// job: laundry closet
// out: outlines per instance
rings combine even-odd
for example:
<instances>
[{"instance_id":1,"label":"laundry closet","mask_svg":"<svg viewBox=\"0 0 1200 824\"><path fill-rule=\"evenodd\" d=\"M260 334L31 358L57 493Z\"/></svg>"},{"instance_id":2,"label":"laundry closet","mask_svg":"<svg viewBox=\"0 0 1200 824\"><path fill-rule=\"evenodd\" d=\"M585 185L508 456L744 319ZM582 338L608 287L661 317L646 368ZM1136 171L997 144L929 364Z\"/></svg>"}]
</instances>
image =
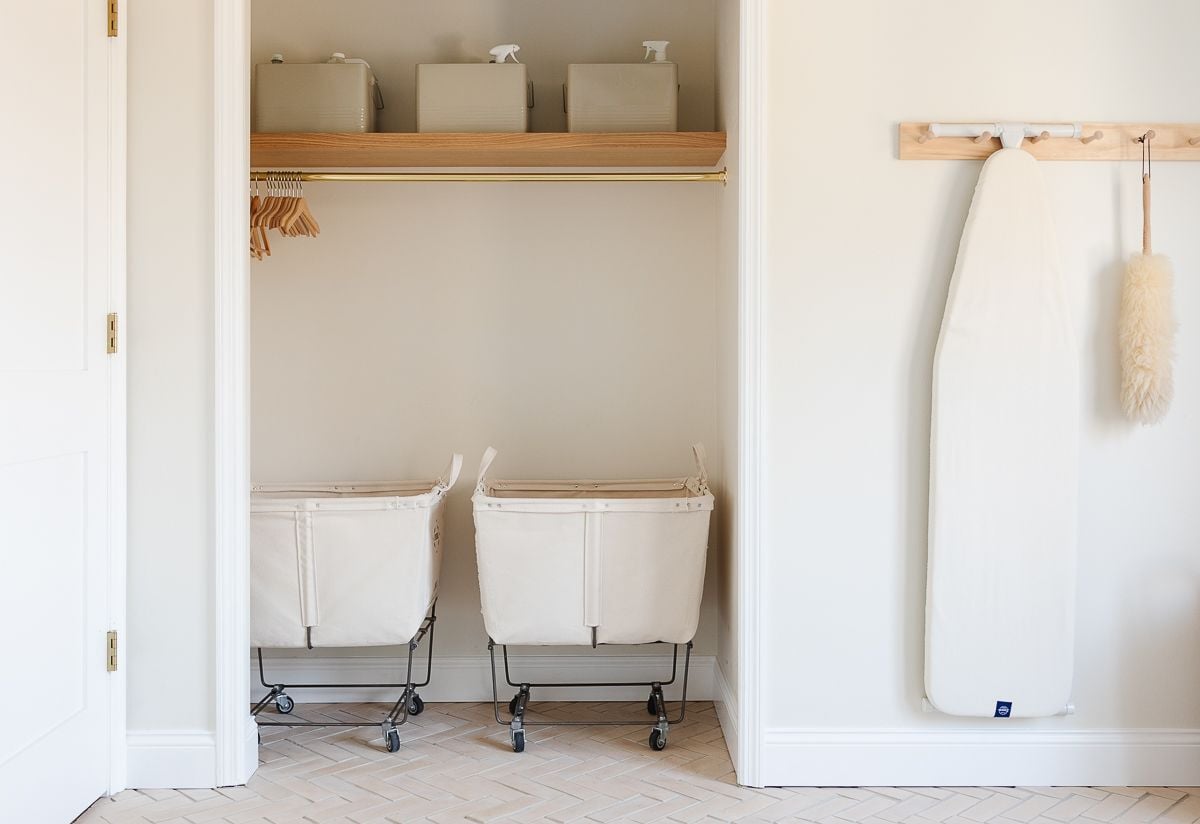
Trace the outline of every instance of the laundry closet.
<instances>
[{"instance_id":1,"label":"laundry closet","mask_svg":"<svg viewBox=\"0 0 1200 824\"><path fill-rule=\"evenodd\" d=\"M718 656L727 672L734 671L731 537L735 509L738 262L736 151L738 4L735 0L445 0L253 0L251 64L324 62L334 53L368 61L382 96L375 133L304 140L290 134L252 134L251 165L256 172L343 173L370 178L303 181L303 194L320 228L318 237L270 237L271 254L251 263L251 478L256 485L436 478L453 452L465 456L461 480L445 500L433 681L423 695L431 701L490 700L471 502L479 460L489 446L498 450L493 473L506 478L662 478L693 474L692 443L705 443L713 509L703 598L693 651L691 697L713 699ZM678 74L678 134L628 139L567 132L564 95L568 64L641 62L644 41L666 40ZM417 135L417 64L486 63L497 44L518 44L531 86L528 134ZM404 653L393 646L268 651L266 661L289 681L373 682ZM513 648L552 681L558 655L567 680L600 674L584 656L649 655L667 662L660 647ZM324 690L297 700L359 700L388 697L369 690ZM596 689L585 698L645 698L642 691ZM560 181L495 179L496 174L568 176ZM524 596L534 601L548 594L532 584ZM438 178L417 182L403 176L423 171Z\"/></svg>"}]
</instances>

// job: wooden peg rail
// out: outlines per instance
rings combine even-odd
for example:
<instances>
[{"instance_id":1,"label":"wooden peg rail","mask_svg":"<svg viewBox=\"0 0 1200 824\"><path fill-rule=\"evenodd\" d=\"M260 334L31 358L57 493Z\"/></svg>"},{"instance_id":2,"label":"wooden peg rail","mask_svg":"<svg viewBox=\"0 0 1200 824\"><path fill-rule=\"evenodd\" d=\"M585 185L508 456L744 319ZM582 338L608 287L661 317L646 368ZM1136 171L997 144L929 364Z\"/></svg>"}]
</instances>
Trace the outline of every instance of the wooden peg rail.
<instances>
[{"instance_id":1,"label":"wooden peg rail","mask_svg":"<svg viewBox=\"0 0 1200 824\"><path fill-rule=\"evenodd\" d=\"M1153 161L1200 161L1200 124L1140 123L1083 123L1082 138L1047 137L1039 139L1026 138L1021 145L1023 149L1040 160L1141 161L1142 149L1138 139L1148 131L1155 131L1151 145ZM899 156L901 160L981 160L1001 148L1000 139L995 137L981 141L971 137L931 137L928 122L904 122L899 125Z\"/></svg>"}]
</instances>

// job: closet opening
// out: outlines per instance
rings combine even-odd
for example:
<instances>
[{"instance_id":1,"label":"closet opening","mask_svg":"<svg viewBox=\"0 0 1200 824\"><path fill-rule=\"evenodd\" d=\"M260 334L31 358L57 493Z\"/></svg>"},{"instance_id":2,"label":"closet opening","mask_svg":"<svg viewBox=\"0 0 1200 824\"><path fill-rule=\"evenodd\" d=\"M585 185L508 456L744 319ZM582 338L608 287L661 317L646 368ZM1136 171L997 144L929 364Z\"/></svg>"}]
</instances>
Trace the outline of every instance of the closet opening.
<instances>
[{"instance_id":1,"label":"closet opening","mask_svg":"<svg viewBox=\"0 0 1200 824\"><path fill-rule=\"evenodd\" d=\"M735 0L580 2L423 3L418 0L251 0L248 68L325 62L335 53L368 63L382 98L371 132L250 132L249 164L262 198L268 183L283 197L302 193L309 217L291 217L296 232L270 231L247 268L248 478L258 491L246 511L253 546L275 518L280 552L273 560L289 580L286 598L322 613L279 631L258 662L242 647L248 694L260 719L374 724L352 733L369 746L405 747L402 723L395 739L364 706L385 701L384 726L440 704L493 702L487 593L481 594L472 494L486 486L479 458L495 446L500 478L705 479L684 499L654 486L633 495L659 508L712 495L706 552L699 567L667 566L659 585L703 574L694 631L675 652L630 634L631 646L608 646L592 624L589 637L540 639L536 631L504 650L503 664L516 693L498 700L510 712L545 701L644 702L646 726L674 719L686 653L689 702L715 703L727 730L736 729L739 625L735 552L744 392L742 202L738 166L742 5ZM662 39L678 72L678 132L569 132L564 87L571 64L638 63L644 42ZM528 133L419 133L418 65L485 63L493 46L515 42L531 86ZM391 599L400 614L436 590L436 611L404 618L419 630L411 645L387 635L397 627L371 626L364 637L335 631L339 620ZM355 535L375 527L418 532L429 551L397 566L394 559L352 558ZM560 597L571 570L535 569L516 560L502 573L520 583L512 592L542 608ZM606 607L612 612L647 580L635 557L615 572L631 575ZM396 502L370 511L371 526L340 511L337 503L373 496ZM295 579L294 545L302 545L316 573ZM519 751L513 732L493 724L486 735ZM369 583L337 571L354 563L376 570ZM268 747L288 731L263 727L260 744ZM379 485L434 479L400 494ZM503 502L516 493L536 502L548 489L527 494L492 488ZM692 443L708 448L703 469L694 468ZM249 624L262 619L261 603L251 601ZM529 684L586 683L570 691ZM284 685L323 684L292 696ZM290 505L297 492L317 504Z\"/></svg>"}]
</instances>

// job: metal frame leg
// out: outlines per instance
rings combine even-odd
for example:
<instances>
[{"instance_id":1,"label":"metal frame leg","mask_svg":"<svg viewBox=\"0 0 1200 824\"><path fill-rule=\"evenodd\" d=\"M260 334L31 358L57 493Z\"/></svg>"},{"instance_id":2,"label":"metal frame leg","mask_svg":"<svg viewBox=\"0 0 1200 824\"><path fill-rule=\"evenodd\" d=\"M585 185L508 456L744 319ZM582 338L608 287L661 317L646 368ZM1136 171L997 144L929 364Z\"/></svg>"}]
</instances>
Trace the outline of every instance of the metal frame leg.
<instances>
[{"instance_id":1,"label":"metal frame leg","mask_svg":"<svg viewBox=\"0 0 1200 824\"><path fill-rule=\"evenodd\" d=\"M606 682L559 682L549 683L515 682L512 678L509 663L507 645L501 645L506 684L519 689L508 704L509 716L507 721L501 716L498 692L498 681L494 640L489 638L488 647L491 672L494 716L497 723L509 728L514 751L521 752L524 748L525 729L530 726L576 725L581 726L610 725L624 725L631 722L604 720L563 721L530 721L525 718L532 687L551 687L570 688L624 686L646 686L651 688L646 710L656 718L650 737L651 749L660 750L665 748L670 725L682 723L686 717L687 691L693 642L686 642L679 714L675 719L669 718L663 688L674 683L678 672L678 644L673 645L671 678L666 681Z\"/></svg>"},{"instance_id":2,"label":"metal frame leg","mask_svg":"<svg viewBox=\"0 0 1200 824\"><path fill-rule=\"evenodd\" d=\"M379 724L388 750L393 752L399 749L399 734L397 728L407 722L410 715L419 715L425 705L416 689L430 684L434 649L434 629L436 622L436 601L416 633L408 643L405 677L403 683L368 683L346 684L316 683L294 684L272 683L267 680L261 647L257 650L260 684L269 690L250 710L260 727L374 727L378 722L319 722L263 720L258 716L271 702L276 702L278 711L287 714L295 704L286 691L295 689L342 688L402 688L401 695ZM413 679L413 666L414 654L427 635L428 639L424 680L416 683ZM286 704L280 705L281 699L286 699Z\"/></svg>"}]
</instances>

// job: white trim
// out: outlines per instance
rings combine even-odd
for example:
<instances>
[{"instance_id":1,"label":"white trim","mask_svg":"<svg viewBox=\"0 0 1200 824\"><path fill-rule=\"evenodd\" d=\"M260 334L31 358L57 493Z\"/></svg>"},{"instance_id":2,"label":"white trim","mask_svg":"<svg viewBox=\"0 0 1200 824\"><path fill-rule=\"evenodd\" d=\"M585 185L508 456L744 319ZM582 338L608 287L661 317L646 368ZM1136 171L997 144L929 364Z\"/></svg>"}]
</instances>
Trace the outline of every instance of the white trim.
<instances>
[{"instance_id":1,"label":"white trim","mask_svg":"<svg viewBox=\"0 0 1200 824\"><path fill-rule=\"evenodd\" d=\"M513 678L534 681L578 681L582 682L666 679L670 675L671 655L631 656L599 654L595 655L512 655L511 660ZM312 657L265 658L268 680L288 684L309 682L338 683L386 683L401 679L405 660L398 657ZM426 702L475 702L492 700L489 659L487 655L469 656L435 656L431 684L418 690ZM649 691L641 686L564 689L533 688L534 700L617 701L645 701ZM386 688L299 689L289 693L296 702L326 702L395 701L398 691ZM688 690L689 700L713 700L716 696L714 681L715 657L693 655ZM679 679L663 690L668 700L679 700L684 656L680 650ZM498 650L498 697L505 703L515 691L505 683ZM256 699L266 692L259 683L256 660L252 665L251 693ZM414 674L424 676L424 658L414 659Z\"/></svg>"},{"instance_id":2,"label":"white trim","mask_svg":"<svg viewBox=\"0 0 1200 824\"><path fill-rule=\"evenodd\" d=\"M764 735L764 785L847 786L1005 786L1028 785L1083 786L1188 786L1200 775L1200 729L1089 730L991 729L937 731L893 729L770 729Z\"/></svg>"},{"instance_id":3,"label":"white trim","mask_svg":"<svg viewBox=\"0 0 1200 824\"><path fill-rule=\"evenodd\" d=\"M247 714L245 718L245 725L243 743L243 756L245 763L253 765L257 768L259 757L259 729L255 719Z\"/></svg>"},{"instance_id":4,"label":"white trim","mask_svg":"<svg viewBox=\"0 0 1200 824\"><path fill-rule=\"evenodd\" d=\"M138 789L170 788L175 789L208 788L215 786L215 736L207 730L166 730L149 732L131 733L127 736L128 758L128 787Z\"/></svg>"},{"instance_id":5,"label":"white trim","mask_svg":"<svg viewBox=\"0 0 1200 824\"><path fill-rule=\"evenodd\" d=\"M248 647L248 493L249 486L248 401L248 206L246 183L249 167L248 145L249 71L249 0L218 0L214 4L214 235L215 239L214 350L214 567L215 779L218 786L242 784L253 774L258 760L248 760L245 743L249 702L245 651Z\"/></svg>"},{"instance_id":6,"label":"white trim","mask_svg":"<svg viewBox=\"0 0 1200 824\"><path fill-rule=\"evenodd\" d=\"M117 631L120 645L127 637L127 519L128 497L127 446L127 370L129 343L127 316L127 36L128 16L124 10L120 36L108 39L108 121L109 277L108 312L118 313L121 339L118 352L108 357L109 379L108 577L107 586L108 628ZM108 676L108 725L109 747L108 793L113 794L127 787L126 745L128 655L116 671Z\"/></svg>"},{"instance_id":7,"label":"white trim","mask_svg":"<svg viewBox=\"0 0 1200 824\"><path fill-rule=\"evenodd\" d=\"M739 739L738 730L739 707L737 699L723 670L718 663L714 668L714 695L713 700L718 718L735 771L738 769L737 760L739 753L738 743Z\"/></svg>"},{"instance_id":8,"label":"white trim","mask_svg":"<svg viewBox=\"0 0 1200 824\"><path fill-rule=\"evenodd\" d=\"M737 608L738 672L736 695L738 711L736 764L739 783L748 786L761 786L761 695L763 664L761 647L763 603L762 570L763 504L765 467L762 386L762 333L764 297L764 231L766 111L763 67L766 61L765 0L742 0L740 21L739 124L739 383L737 500L739 505L736 532L738 592Z\"/></svg>"}]
</instances>

